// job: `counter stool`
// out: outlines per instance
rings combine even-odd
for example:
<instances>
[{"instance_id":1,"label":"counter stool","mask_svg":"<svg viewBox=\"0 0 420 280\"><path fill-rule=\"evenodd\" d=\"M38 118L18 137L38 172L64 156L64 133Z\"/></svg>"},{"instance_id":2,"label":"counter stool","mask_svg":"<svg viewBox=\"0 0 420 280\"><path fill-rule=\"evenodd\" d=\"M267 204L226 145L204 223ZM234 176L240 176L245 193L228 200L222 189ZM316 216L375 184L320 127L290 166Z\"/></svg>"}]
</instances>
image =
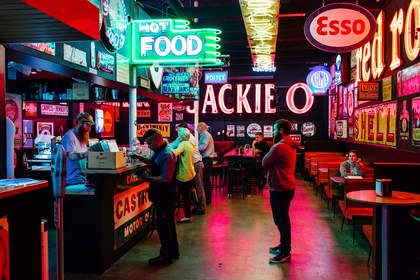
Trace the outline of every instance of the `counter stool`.
<instances>
[{"instance_id":1,"label":"counter stool","mask_svg":"<svg viewBox=\"0 0 420 280\"><path fill-rule=\"evenodd\" d=\"M247 170L242 164L242 163L238 161L231 164L228 169L229 176L228 195L232 195L233 192L237 192L242 193L243 198L244 200L247 194L247 183L245 179L245 173Z\"/></svg>"},{"instance_id":2,"label":"counter stool","mask_svg":"<svg viewBox=\"0 0 420 280\"><path fill-rule=\"evenodd\" d=\"M228 165L229 164L221 163L215 163L217 164L213 164L210 170L210 181L211 187L215 189L217 195L217 192L218 188L223 188L226 180L226 174L227 172L225 170Z\"/></svg>"}]
</instances>

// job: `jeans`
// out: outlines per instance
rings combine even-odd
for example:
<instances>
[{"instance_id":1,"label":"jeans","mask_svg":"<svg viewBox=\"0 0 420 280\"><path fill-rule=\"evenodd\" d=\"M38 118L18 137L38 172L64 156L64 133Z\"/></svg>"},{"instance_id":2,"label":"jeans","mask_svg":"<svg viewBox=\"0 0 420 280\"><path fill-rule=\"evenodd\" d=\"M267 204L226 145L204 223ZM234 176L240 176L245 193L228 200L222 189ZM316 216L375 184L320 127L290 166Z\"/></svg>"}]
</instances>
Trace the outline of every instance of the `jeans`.
<instances>
[{"instance_id":1,"label":"jeans","mask_svg":"<svg viewBox=\"0 0 420 280\"><path fill-rule=\"evenodd\" d=\"M289 209L291 201L293 198L295 193L295 189L290 191L270 191L270 202L272 210L273 219L280 233L280 247L281 253L290 253L291 249L291 229L289 213Z\"/></svg>"},{"instance_id":2,"label":"jeans","mask_svg":"<svg viewBox=\"0 0 420 280\"><path fill-rule=\"evenodd\" d=\"M196 210L203 211L205 212L206 208L206 195L204 190L203 179L203 173L204 165L202 161L194 163L194 166L196 174L195 179L195 186L194 184L195 189L196 197L193 197L193 206Z\"/></svg>"},{"instance_id":3,"label":"jeans","mask_svg":"<svg viewBox=\"0 0 420 280\"><path fill-rule=\"evenodd\" d=\"M160 255L163 258L171 258L179 256L179 250L176 230L174 216L175 210L175 206L165 203L161 203L157 202L159 203L155 203L156 208L157 220L157 230L160 240L161 244Z\"/></svg>"},{"instance_id":4,"label":"jeans","mask_svg":"<svg viewBox=\"0 0 420 280\"><path fill-rule=\"evenodd\" d=\"M211 204L212 196L212 190L210 182L210 173L213 159L211 158L205 157L207 158L203 158L204 167L203 174L203 178L205 193L206 200L206 204Z\"/></svg>"},{"instance_id":5,"label":"jeans","mask_svg":"<svg viewBox=\"0 0 420 280\"><path fill-rule=\"evenodd\" d=\"M187 218L191 218L191 193L194 182L194 179L191 180L186 182L182 182L178 181L179 190L179 194L182 195L183 199L183 203L185 216Z\"/></svg>"}]
</instances>

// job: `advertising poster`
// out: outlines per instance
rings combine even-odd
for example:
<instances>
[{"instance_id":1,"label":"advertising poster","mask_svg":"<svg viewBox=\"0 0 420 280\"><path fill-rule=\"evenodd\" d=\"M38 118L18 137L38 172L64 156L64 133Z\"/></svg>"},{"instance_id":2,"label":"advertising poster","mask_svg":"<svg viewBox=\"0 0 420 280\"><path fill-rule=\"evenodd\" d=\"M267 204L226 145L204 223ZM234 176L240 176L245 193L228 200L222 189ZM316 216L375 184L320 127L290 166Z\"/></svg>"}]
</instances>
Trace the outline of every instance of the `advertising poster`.
<instances>
[{"instance_id":1,"label":"advertising poster","mask_svg":"<svg viewBox=\"0 0 420 280\"><path fill-rule=\"evenodd\" d=\"M102 133L104 130L104 114L103 110L99 109L96 109L95 112L95 132L98 133Z\"/></svg>"},{"instance_id":2,"label":"advertising poster","mask_svg":"<svg viewBox=\"0 0 420 280\"><path fill-rule=\"evenodd\" d=\"M28 117L37 117L37 103L35 102L26 102L25 105L25 116Z\"/></svg>"},{"instance_id":3,"label":"advertising poster","mask_svg":"<svg viewBox=\"0 0 420 280\"><path fill-rule=\"evenodd\" d=\"M243 125L237 125L237 137L245 137L245 126Z\"/></svg>"},{"instance_id":4,"label":"advertising poster","mask_svg":"<svg viewBox=\"0 0 420 280\"><path fill-rule=\"evenodd\" d=\"M114 73L115 65L115 58L113 55L106 53L98 51L97 54L97 69L102 72L112 75Z\"/></svg>"},{"instance_id":5,"label":"advertising poster","mask_svg":"<svg viewBox=\"0 0 420 280\"><path fill-rule=\"evenodd\" d=\"M342 118L347 118L348 116L348 87L343 87L342 102Z\"/></svg>"},{"instance_id":6,"label":"advertising poster","mask_svg":"<svg viewBox=\"0 0 420 280\"><path fill-rule=\"evenodd\" d=\"M294 122L292 122L291 125L291 130L294 131L298 131L298 123Z\"/></svg>"},{"instance_id":7,"label":"advertising poster","mask_svg":"<svg viewBox=\"0 0 420 280\"><path fill-rule=\"evenodd\" d=\"M348 137L347 120L337 120L336 122L335 129L336 133L336 137L340 139L347 139Z\"/></svg>"},{"instance_id":8,"label":"advertising poster","mask_svg":"<svg viewBox=\"0 0 420 280\"><path fill-rule=\"evenodd\" d=\"M412 99L412 144L415 146L420 146L420 97L418 97Z\"/></svg>"},{"instance_id":9,"label":"advertising poster","mask_svg":"<svg viewBox=\"0 0 420 280\"><path fill-rule=\"evenodd\" d=\"M42 104L40 105L41 111L41 115L54 116L58 116L67 117L69 114L69 110L68 106L63 105L47 104Z\"/></svg>"},{"instance_id":10,"label":"advertising poster","mask_svg":"<svg viewBox=\"0 0 420 280\"><path fill-rule=\"evenodd\" d=\"M397 107L397 102L390 102L386 103L380 104L356 109L354 123L354 138L355 142L367 143L391 146L396 146L396 129Z\"/></svg>"},{"instance_id":11,"label":"advertising poster","mask_svg":"<svg viewBox=\"0 0 420 280\"><path fill-rule=\"evenodd\" d=\"M144 183L117 194L114 197L114 249L115 251L138 233L142 231L149 222L150 214L148 210L152 204L148 196L149 183Z\"/></svg>"},{"instance_id":12,"label":"advertising poster","mask_svg":"<svg viewBox=\"0 0 420 280\"><path fill-rule=\"evenodd\" d=\"M55 54L55 43L25 43L21 45L23 45L25 46L47 54L54 56Z\"/></svg>"},{"instance_id":13,"label":"advertising poster","mask_svg":"<svg viewBox=\"0 0 420 280\"><path fill-rule=\"evenodd\" d=\"M140 118L150 118L151 116L151 110L146 110L138 109L137 112L137 117Z\"/></svg>"},{"instance_id":14,"label":"advertising poster","mask_svg":"<svg viewBox=\"0 0 420 280\"><path fill-rule=\"evenodd\" d=\"M397 73L397 91L398 97L405 96L413 94L418 93L420 92L420 63L416 64L403 70Z\"/></svg>"},{"instance_id":15,"label":"advertising poster","mask_svg":"<svg viewBox=\"0 0 420 280\"><path fill-rule=\"evenodd\" d=\"M247 130L247 135L252 138L255 138L256 134L256 133L261 132L262 132L262 129L260 125L256 123L252 123L248 125Z\"/></svg>"},{"instance_id":16,"label":"advertising poster","mask_svg":"<svg viewBox=\"0 0 420 280\"><path fill-rule=\"evenodd\" d=\"M358 82L359 98L359 100L379 100L379 83L375 82Z\"/></svg>"},{"instance_id":17,"label":"advertising poster","mask_svg":"<svg viewBox=\"0 0 420 280\"><path fill-rule=\"evenodd\" d=\"M227 137L235 137L235 125L227 125L226 133Z\"/></svg>"},{"instance_id":18,"label":"advertising poster","mask_svg":"<svg viewBox=\"0 0 420 280\"><path fill-rule=\"evenodd\" d=\"M158 121L161 122L172 122L173 118L172 116L173 114L172 103L158 103Z\"/></svg>"},{"instance_id":19,"label":"advertising poster","mask_svg":"<svg viewBox=\"0 0 420 280\"><path fill-rule=\"evenodd\" d=\"M0 216L0 279L5 280L9 280L10 278L10 269L9 238L9 225L7 220L7 216Z\"/></svg>"},{"instance_id":20,"label":"advertising poster","mask_svg":"<svg viewBox=\"0 0 420 280\"><path fill-rule=\"evenodd\" d=\"M390 101L392 98L392 76L391 76L384 78L382 81L382 100L385 101Z\"/></svg>"},{"instance_id":21,"label":"advertising poster","mask_svg":"<svg viewBox=\"0 0 420 280\"><path fill-rule=\"evenodd\" d=\"M315 135L316 131L316 127L314 123L310 122L305 122L307 123L303 123L301 131L303 136L307 137L311 137Z\"/></svg>"},{"instance_id":22,"label":"advertising poster","mask_svg":"<svg viewBox=\"0 0 420 280\"><path fill-rule=\"evenodd\" d=\"M263 128L264 134L264 138L272 138L273 136L273 126L271 125L264 125ZM292 125L292 131L293 129L293 123ZM296 125L297 127L297 122Z\"/></svg>"},{"instance_id":23,"label":"advertising poster","mask_svg":"<svg viewBox=\"0 0 420 280\"><path fill-rule=\"evenodd\" d=\"M64 43L63 46L63 59L66 61L85 67L87 67L87 56L86 52L85 52L70 45Z\"/></svg>"},{"instance_id":24,"label":"advertising poster","mask_svg":"<svg viewBox=\"0 0 420 280\"><path fill-rule=\"evenodd\" d=\"M176 119L176 121L180 121L184 120L184 114L182 113L175 113Z\"/></svg>"},{"instance_id":25,"label":"advertising poster","mask_svg":"<svg viewBox=\"0 0 420 280\"><path fill-rule=\"evenodd\" d=\"M400 143L405 143L409 142L410 134L410 115L408 109L408 101L406 100L402 100L402 103L398 104L401 106L399 112L399 123L398 127L399 135L399 139Z\"/></svg>"},{"instance_id":26,"label":"advertising poster","mask_svg":"<svg viewBox=\"0 0 420 280\"><path fill-rule=\"evenodd\" d=\"M33 146L33 120L23 120L23 147L28 148L32 148Z\"/></svg>"},{"instance_id":27,"label":"advertising poster","mask_svg":"<svg viewBox=\"0 0 420 280\"><path fill-rule=\"evenodd\" d=\"M155 129L160 131L163 137L170 137L170 124L137 124L137 136L139 137L143 137L147 130L150 129Z\"/></svg>"},{"instance_id":28,"label":"advertising poster","mask_svg":"<svg viewBox=\"0 0 420 280\"><path fill-rule=\"evenodd\" d=\"M49 135L54 136L54 123L52 122L37 122L37 136L40 135Z\"/></svg>"},{"instance_id":29,"label":"advertising poster","mask_svg":"<svg viewBox=\"0 0 420 280\"><path fill-rule=\"evenodd\" d=\"M104 115L104 130L101 136L104 137L114 137L114 107L112 106L101 106L102 111L103 109Z\"/></svg>"},{"instance_id":30,"label":"advertising poster","mask_svg":"<svg viewBox=\"0 0 420 280\"><path fill-rule=\"evenodd\" d=\"M5 107L6 115L14 124L15 128L15 135L14 142L15 148L19 148L22 147L22 104L21 95L16 94L6 93L5 103L6 103Z\"/></svg>"}]
</instances>

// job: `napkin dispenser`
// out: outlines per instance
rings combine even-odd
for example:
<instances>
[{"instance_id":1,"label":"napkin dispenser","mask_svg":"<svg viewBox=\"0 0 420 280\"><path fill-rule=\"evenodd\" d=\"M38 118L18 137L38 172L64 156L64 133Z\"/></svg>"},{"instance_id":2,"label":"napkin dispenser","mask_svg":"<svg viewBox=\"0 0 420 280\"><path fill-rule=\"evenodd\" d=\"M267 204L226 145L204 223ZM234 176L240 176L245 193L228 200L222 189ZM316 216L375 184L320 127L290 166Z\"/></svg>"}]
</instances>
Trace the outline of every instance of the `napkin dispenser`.
<instances>
[{"instance_id":1,"label":"napkin dispenser","mask_svg":"<svg viewBox=\"0 0 420 280\"><path fill-rule=\"evenodd\" d=\"M388 197L392 196L392 180L390 179L376 179L375 185L376 189L376 194L379 196L384 197Z\"/></svg>"}]
</instances>

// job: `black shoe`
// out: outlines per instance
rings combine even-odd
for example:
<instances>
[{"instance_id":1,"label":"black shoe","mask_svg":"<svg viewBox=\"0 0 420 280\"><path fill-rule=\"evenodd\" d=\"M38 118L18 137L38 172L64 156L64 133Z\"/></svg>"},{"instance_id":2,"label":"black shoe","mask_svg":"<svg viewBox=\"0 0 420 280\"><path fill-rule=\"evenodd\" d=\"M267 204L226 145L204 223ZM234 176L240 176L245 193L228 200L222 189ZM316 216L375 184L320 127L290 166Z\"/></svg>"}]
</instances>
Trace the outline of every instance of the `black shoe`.
<instances>
[{"instance_id":1,"label":"black shoe","mask_svg":"<svg viewBox=\"0 0 420 280\"><path fill-rule=\"evenodd\" d=\"M276 264L281 263L290 262L291 258L291 257L290 253L280 253L274 257L269 259L269 263Z\"/></svg>"},{"instance_id":2,"label":"black shoe","mask_svg":"<svg viewBox=\"0 0 420 280\"><path fill-rule=\"evenodd\" d=\"M280 254L281 250L281 246L280 244L274 247L269 248L269 252L272 254L276 255Z\"/></svg>"},{"instance_id":3,"label":"black shoe","mask_svg":"<svg viewBox=\"0 0 420 280\"><path fill-rule=\"evenodd\" d=\"M192 212L193 215L204 215L205 213L205 211L200 209L193 209Z\"/></svg>"},{"instance_id":4,"label":"black shoe","mask_svg":"<svg viewBox=\"0 0 420 280\"><path fill-rule=\"evenodd\" d=\"M159 256L148 260L149 265L153 266L164 265L168 265L172 263L172 259L170 258L166 258Z\"/></svg>"}]
</instances>

